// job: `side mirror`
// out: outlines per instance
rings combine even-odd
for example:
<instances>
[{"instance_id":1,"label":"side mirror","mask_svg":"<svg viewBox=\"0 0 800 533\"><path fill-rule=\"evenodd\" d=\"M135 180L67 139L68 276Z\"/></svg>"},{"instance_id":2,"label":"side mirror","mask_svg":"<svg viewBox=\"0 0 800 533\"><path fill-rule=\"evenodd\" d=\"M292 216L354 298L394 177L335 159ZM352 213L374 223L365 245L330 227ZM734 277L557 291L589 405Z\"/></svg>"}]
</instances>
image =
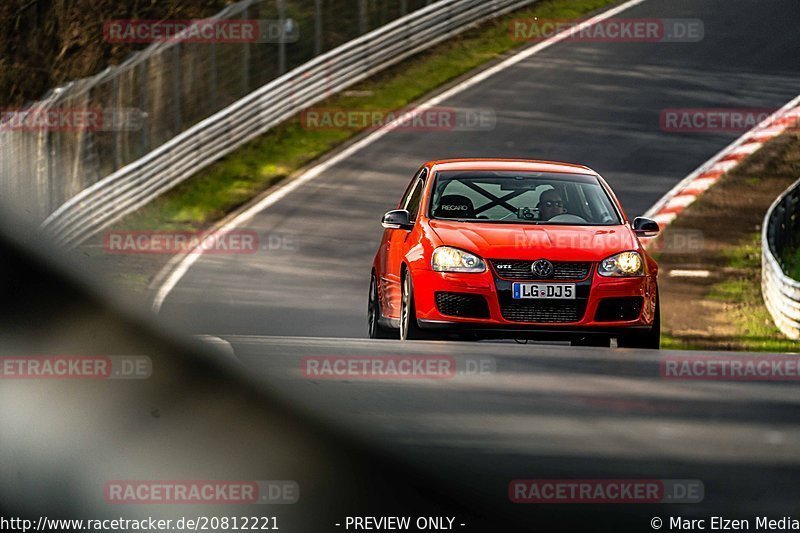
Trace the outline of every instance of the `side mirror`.
<instances>
[{"instance_id":1,"label":"side mirror","mask_svg":"<svg viewBox=\"0 0 800 533\"><path fill-rule=\"evenodd\" d=\"M409 218L409 211L400 209L402 210L393 210L386 213L383 217L381 222L383 227L389 229L401 229L408 230L412 229L414 225Z\"/></svg>"},{"instance_id":2,"label":"side mirror","mask_svg":"<svg viewBox=\"0 0 800 533\"><path fill-rule=\"evenodd\" d=\"M656 235L661 231L657 223L651 219L642 217L638 217L633 220L632 228L637 235L643 237L652 237Z\"/></svg>"}]
</instances>

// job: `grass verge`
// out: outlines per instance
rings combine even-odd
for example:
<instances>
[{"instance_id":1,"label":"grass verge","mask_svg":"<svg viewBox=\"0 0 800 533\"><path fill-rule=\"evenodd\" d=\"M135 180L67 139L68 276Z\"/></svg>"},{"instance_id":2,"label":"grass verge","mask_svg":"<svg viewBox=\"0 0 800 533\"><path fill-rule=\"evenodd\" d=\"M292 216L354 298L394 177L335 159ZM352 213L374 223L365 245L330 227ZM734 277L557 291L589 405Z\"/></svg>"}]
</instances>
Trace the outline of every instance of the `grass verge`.
<instances>
[{"instance_id":1,"label":"grass verge","mask_svg":"<svg viewBox=\"0 0 800 533\"><path fill-rule=\"evenodd\" d=\"M749 351L784 352L794 352L800 350L800 343L785 338L774 324L763 302L761 291L761 233L753 233L743 239L740 243L724 253L726 265L734 274L712 285L709 292L709 298L728 304L726 313L728 320L739 330L741 337L741 349Z\"/></svg>"},{"instance_id":2,"label":"grass verge","mask_svg":"<svg viewBox=\"0 0 800 533\"><path fill-rule=\"evenodd\" d=\"M204 227L216 221L262 192L359 133L345 129L309 130L302 127L299 117L294 117L212 165L120 222L116 229L138 229L188 230ZM525 43L512 39L509 29L511 21L518 18L569 19L580 18L620 0L544 0L528 8L506 15L447 41L353 87L345 93L320 103L315 107L359 111L402 109L437 88Z\"/></svg>"}]
</instances>

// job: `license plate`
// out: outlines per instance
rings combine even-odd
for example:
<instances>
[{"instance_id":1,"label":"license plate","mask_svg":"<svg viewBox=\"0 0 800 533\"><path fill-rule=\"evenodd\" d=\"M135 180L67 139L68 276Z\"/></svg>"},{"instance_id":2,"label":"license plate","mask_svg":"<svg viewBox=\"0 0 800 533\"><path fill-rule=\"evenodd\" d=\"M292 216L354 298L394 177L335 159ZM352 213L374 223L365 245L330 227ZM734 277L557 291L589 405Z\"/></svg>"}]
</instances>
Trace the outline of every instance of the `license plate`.
<instances>
[{"instance_id":1,"label":"license plate","mask_svg":"<svg viewBox=\"0 0 800 533\"><path fill-rule=\"evenodd\" d=\"M513 283L513 299L575 299L575 284L531 283Z\"/></svg>"}]
</instances>

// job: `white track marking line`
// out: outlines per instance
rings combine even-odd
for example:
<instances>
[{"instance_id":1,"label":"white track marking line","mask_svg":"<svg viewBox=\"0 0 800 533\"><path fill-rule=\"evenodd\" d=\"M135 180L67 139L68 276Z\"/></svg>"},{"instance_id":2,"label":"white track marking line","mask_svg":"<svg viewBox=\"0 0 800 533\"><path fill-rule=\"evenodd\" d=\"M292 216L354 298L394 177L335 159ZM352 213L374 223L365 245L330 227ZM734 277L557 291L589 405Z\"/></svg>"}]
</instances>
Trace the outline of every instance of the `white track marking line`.
<instances>
[{"instance_id":1,"label":"white track marking line","mask_svg":"<svg viewBox=\"0 0 800 533\"><path fill-rule=\"evenodd\" d=\"M671 198L664 207L672 207L681 206L685 207L694 201L694 197L687 195L678 195Z\"/></svg>"},{"instance_id":2,"label":"white track marking line","mask_svg":"<svg viewBox=\"0 0 800 533\"><path fill-rule=\"evenodd\" d=\"M669 277L688 278L707 278L711 275L710 271L706 270L694 270L678 269L674 269L669 271Z\"/></svg>"},{"instance_id":3,"label":"white track marking line","mask_svg":"<svg viewBox=\"0 0 800 533\"><path fill-rule=\"evenodd\" d=\"M567 30L516 54L494 66L479 73L415 107L412 114L416 115L470 88L496 74L566 39L582 28L592 26L642 3L647 0L631 0L595 16L580 25ZM274 204L301 186L317 177L331 167L378 140L398 126L401 121L396 121L383 127L325 161L310 169L302 175L280 187L257 203L241 212L216 231L227 232L250 220L256 215ZM167 296L202 254L195 250L184 256L166 278L158 290L153 302L152 308L155 313L159 312Z\"/></svg>"}]
</instances>

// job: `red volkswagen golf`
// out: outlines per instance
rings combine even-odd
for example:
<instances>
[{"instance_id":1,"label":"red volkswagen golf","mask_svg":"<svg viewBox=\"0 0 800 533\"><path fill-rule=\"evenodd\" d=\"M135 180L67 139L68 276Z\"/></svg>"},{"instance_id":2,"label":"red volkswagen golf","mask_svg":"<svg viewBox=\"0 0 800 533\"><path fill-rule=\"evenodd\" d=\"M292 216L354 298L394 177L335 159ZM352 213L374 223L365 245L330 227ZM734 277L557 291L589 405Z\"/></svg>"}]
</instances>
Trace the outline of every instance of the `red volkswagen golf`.
<instances>
[{"instance_id":1,"label":"red volkswagen golf","mask_svg":"<svg viewBox=\"0 0 800 533\"><path fill-rule=\"evenodd\" d=\"M413 177L397 209L383 215L384 234L373 265L368 304L369 336L379 338L421 339L479 339L496 338L568 340L574 345L609 346L613 337L621 347L659 348L660 320L656 262L648 255L638 238L655 236L660 229L654 221L637 217L631 225L607 183L589 167L555 162L516 160L466 159L427 162Z\"/></svg>"}]
</instances>

